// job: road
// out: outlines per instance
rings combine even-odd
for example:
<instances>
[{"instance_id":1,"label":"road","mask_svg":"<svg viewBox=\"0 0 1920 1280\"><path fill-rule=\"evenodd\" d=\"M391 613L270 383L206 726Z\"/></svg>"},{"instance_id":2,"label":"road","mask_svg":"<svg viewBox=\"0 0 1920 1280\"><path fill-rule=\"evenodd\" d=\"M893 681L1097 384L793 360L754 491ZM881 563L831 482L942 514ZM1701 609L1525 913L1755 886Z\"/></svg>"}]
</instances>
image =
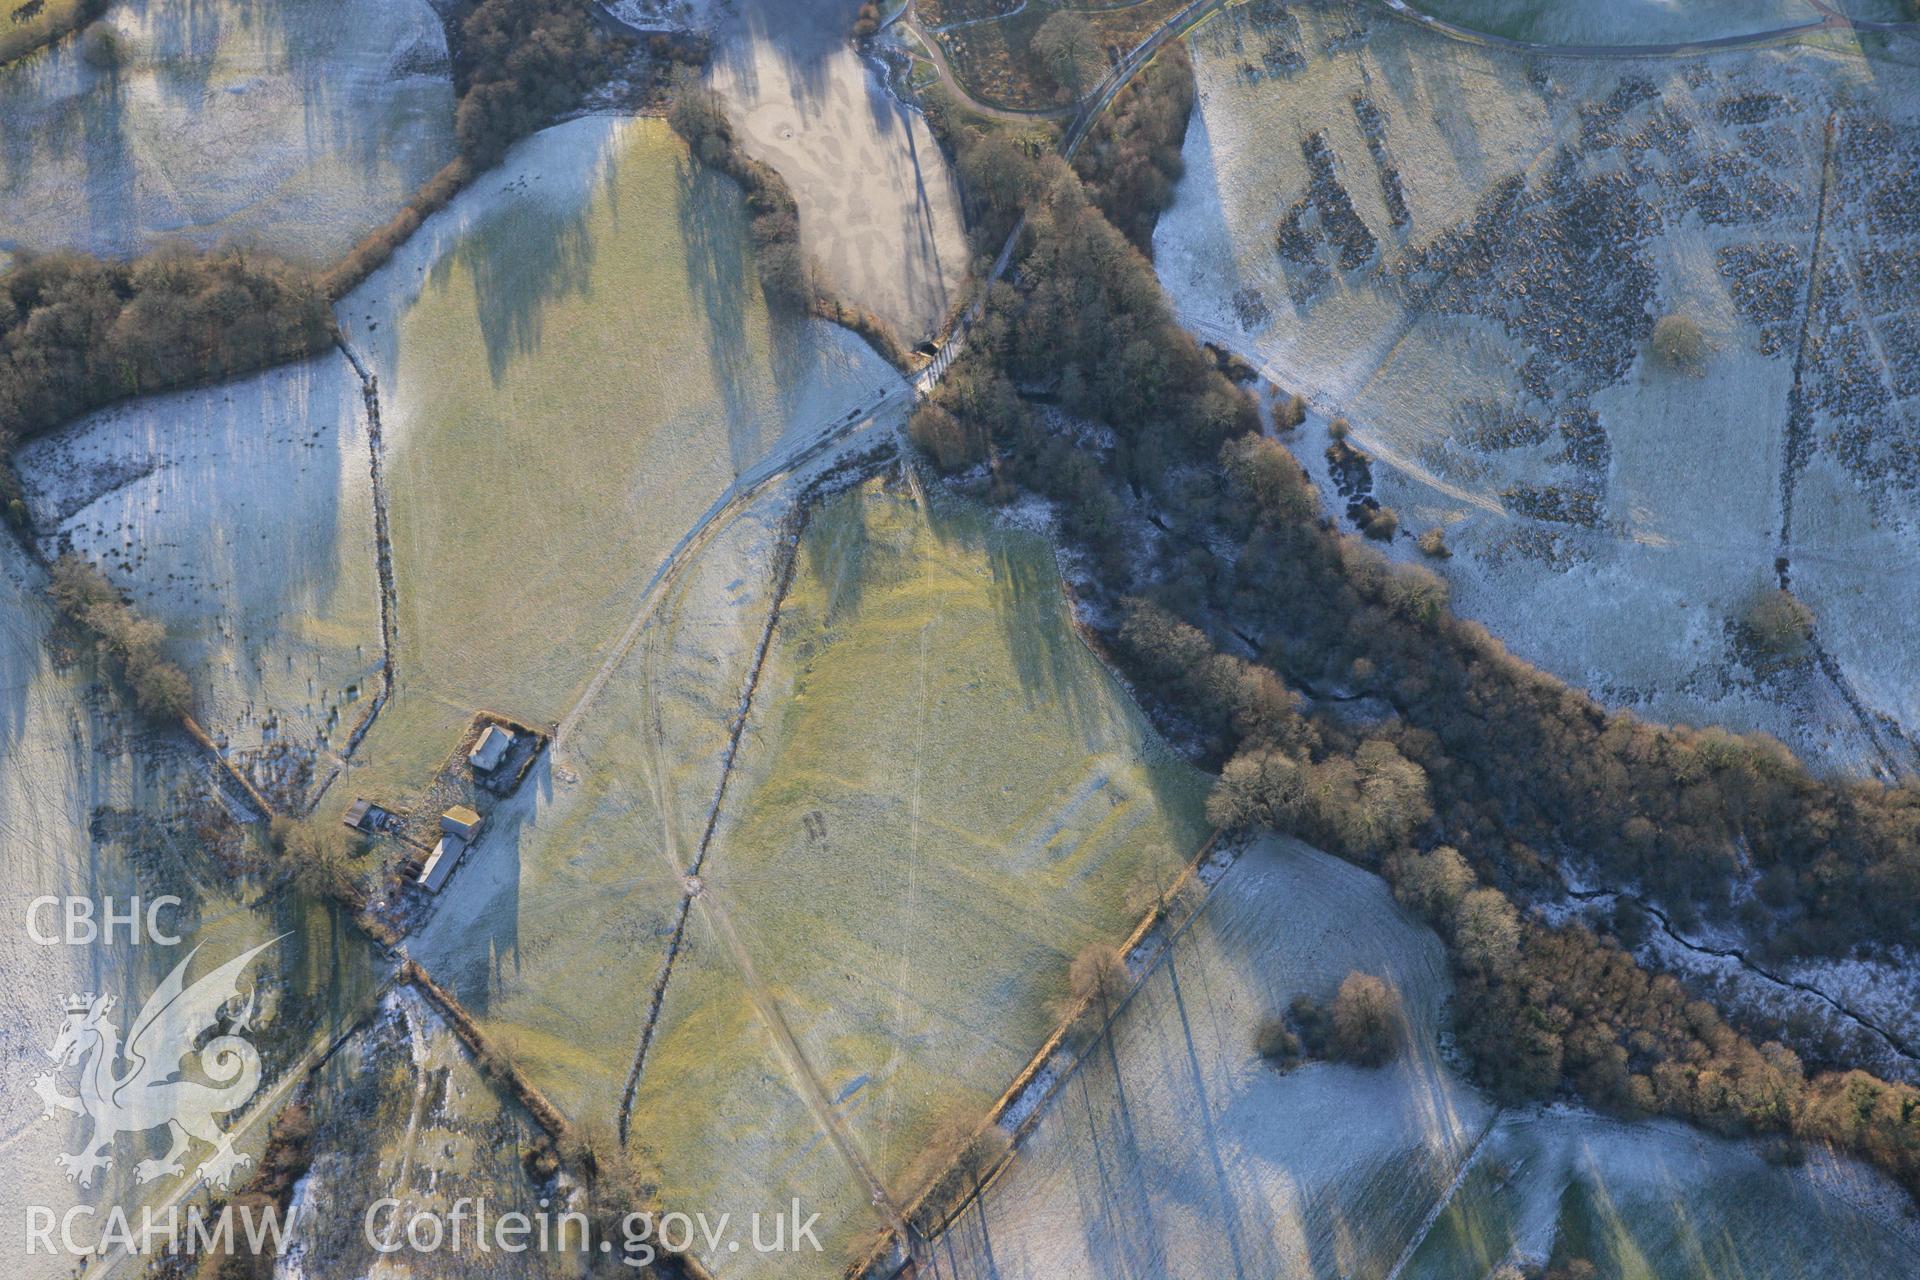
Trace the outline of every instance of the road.
<instances>
[{"instance_id":1,"label":"road","mask_svg":"<svg viewBox=\"0 0 1920 1280\"><path fill-rule=\"evenodd\" d=\"M963 87L953 73L944 52L928 32L951 30L1001 18L978 19L931 29L919 25L916 4L909 4L898 20L910 30L926 50L943 87L970 112L988 118L1017 123L1070 119L1066 154L1071 155L1086 127L1104 111L1116 93L1168 40L1182 34L1206 14L1228 4L1231 0L1196 0L1164 24L1111 69L1093 93L1076 106L1026 110L1005 108L983 102Z\"/></svg>"},{"instance_id":2,"label":"road","mask_svg":"<svg viewBox=\"0 0 1920 1280\"><path fill-rule=\"evenodd\" d=\"M1692 41L1623 45L1567 45L1525 41L1474 30L1417 10L1403 0L1378 0L1388 11L1401 18L1461 42L1543 56L1603 59L1654 57L1684 55L1761 45L1822 31L1880 32L1902 34L1920 34L1920 22L1882 22L1851 18L1833 7L1827 0L1807 0L1823 17L1768 30Z\"/></svg>"}]
</instances>

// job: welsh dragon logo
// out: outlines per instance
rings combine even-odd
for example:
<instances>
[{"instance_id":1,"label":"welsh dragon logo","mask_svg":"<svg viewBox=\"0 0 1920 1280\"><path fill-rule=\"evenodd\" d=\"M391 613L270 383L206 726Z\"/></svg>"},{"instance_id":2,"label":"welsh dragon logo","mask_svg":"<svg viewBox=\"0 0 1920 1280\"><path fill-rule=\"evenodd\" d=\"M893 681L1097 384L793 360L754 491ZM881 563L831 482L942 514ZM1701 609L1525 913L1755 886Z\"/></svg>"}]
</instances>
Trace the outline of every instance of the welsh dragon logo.
<instances>
[{"instance_id":1,"label":"welsh dragon logo","mask_svg":"<svg viewBox=\"0 0 1920 1280\"><path fill-rule=\"evenodd\" d=\"M231 1137L214 1119L242 1107L259 1088L262 1062L255 1047L238 1033L248 1030L254 1010L252 991L228 1030L195 1049L197 1039L220 1023L223 1009L240 997L239 979L253 959L280 939L276 938L237 957L188 986L184 976L199 947L188 954L150 996L121 1041L119 1029L106 1018L114 1003L112 995L71 996L66 1002L64 1024L48 1055L62 1070L80 1064L78 1095L61 1093L52 1074L41 1074L33 1084L49 1115L61 1110L91 1119L93 1131L77 1152L57 1157L70 1179L89 1187L97 1172L110 1166L116 1137L168 1126L172 1142L163 1157L138 1161L134 1172L139 1183L186 1171L182 1161L195 1139L214 1148L197 1170L197 1177L226 1189L235 1169L251 1163L251 1157L233 1150ZM196 1055L199 1072L212 1084L182 1078L182 1063L189 1055Z\"/></svg>"}]
</instances>

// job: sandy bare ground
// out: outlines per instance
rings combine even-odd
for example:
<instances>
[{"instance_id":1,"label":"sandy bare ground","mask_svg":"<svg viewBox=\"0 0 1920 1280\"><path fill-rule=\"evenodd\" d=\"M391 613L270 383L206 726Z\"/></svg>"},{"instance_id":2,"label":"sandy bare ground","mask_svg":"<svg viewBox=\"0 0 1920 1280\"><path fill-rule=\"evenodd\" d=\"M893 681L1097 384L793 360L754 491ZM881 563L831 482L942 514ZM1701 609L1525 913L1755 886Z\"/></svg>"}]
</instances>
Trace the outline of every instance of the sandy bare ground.
<instances>
[{"instance_id":1,"label":"sandy bare ground","mask_svg":"<svg viewBox=\"0 0 1920 1280\"><path fill-rule=\"evenodd\" d=\"M878 313L908 344L932 332L961 295L968 255L957 190L945 159L919 115L892 98L849 42L850 8L822 0L742 0L738 14L720 30L712 74L715 87L729 99L750 151L782 173L800 204L802 243L840 297Z\"/></svg>"}]
</instances>

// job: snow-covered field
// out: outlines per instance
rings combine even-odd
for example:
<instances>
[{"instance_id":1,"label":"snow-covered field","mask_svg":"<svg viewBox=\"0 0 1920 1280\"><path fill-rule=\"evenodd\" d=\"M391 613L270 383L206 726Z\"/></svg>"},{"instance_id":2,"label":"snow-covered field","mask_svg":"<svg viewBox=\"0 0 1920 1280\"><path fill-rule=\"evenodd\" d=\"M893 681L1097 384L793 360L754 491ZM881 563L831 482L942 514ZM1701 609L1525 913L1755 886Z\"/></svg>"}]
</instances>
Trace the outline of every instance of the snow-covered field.
<instances>
[{"instance_id":1,"label":"snow-covered field","mask_svg":"<svg viewBox=\"0 0 1920 1280\"><path fill-rule=\"evenodd\" d=\"M1245 355L1319 411L1292 444L1332 496L1322 452L1327 418L1344 415L1373 463L1372 497L1401 515L1400 556L1427 527L1444 526L1454 557L1439 564L1461 613L1484 622L1519 654L1613 702L1668 719L1771 730L1821 765L1886 772L1920 766L1920 637L1901 622L1920 567L1914 457L1920 406L1913 380L1916 239L1913 68L1890 60L1796 47L1663 60L1536 59L1449 39L1364 6L1295 6L1274 22L1256 5L1228 10L1191 37L1201 100L1186 143L1187 174L1155 240L1158 271L1190 328ZM1757 592L1777 584L1777 558L1816 617L1820 656L1758 663L1738 644L1739 620ZM1655 320L1674 312L1693 318L1710 348L1700 377L1667 367L1650 349ZM1813 338L1801 348L1819 228Z\"/></svg>"},{"instance_id":2,"label":"snow-covered field","mask_svg":"<svg viewBox=\"0 0 1920 1280\"><path fill-rule=\"evenodd\" d=\"M1448 984L1439 939L1399 910L1380 879L1293 841L1256 843L1219 882L1210 901L1119 1014L1109 1043L1082 1063L1053 1097L1010 1165L933 1248L925 1275L1049 1279L1266 1275L1332 1280L1361 1275L1450 1280L1488 1275L1500 1261L1544 1262L1558 1238L1601 1263L1601 1276L1869 1277L1910 1274L1920 1261L1897 1188L1858 1165L1817 1155L1803 1170L1769 1166L1754 1145L1722 1141L1668 1122L1629 1124L1564 1110L1501 1113L1451 1073L1436 1044ZM1401 988L1412 1028L1407 1052L1379 1071L1316 1063L1280 1075L1253 1051L1257 1023L1299 993L1327 997L1352 968L1388 975Z\"/></svg>"},{"instance_id":3,"label":"snow-covered field","mask_svg":"<svg viewBox=\"0 0 1920 1280\"><path fill-rule=\"evenodd\" d=\"M831 0L746 0L737 19L726 25L714 58L711 83L728 99L748 151L781 172L799 204L803 248L821 268L827 284L840 298L878 313L907 345L931 333L959 299L970 256L955 183L945 157L918 113L905 107L879 83L874 70L848 43L849 7Z\"/></svg>"},{"instance_id":4,"label":"snow-covered field","mask_svg":"<svg viewBox=\"0 0 1920 1280\"><path fill-rule=\"evenodd\" d=\"M453 92L443 29L427 0L117 0L101 20L120 50L118 67L88 59L89 41L72 37L0 70L0 249L76 248L103 255L129 255L173 239L203 246L228 241L264 247L299 261L326 266L394 212L453 152Z\"/></svg>"},{"instance_id":5,"label":"snow-covered field","mask_svg":"<svg viewBox=\"0 0 1920 1280\"><path fill-rule=\"evenodd\" d=\"M381 650L366 424L358 380L344 357L333 353L214 388L138 399L29 442L17 455L42 551L50 557L69 547L107 570L141 609L166 623L173 655L192 673L199 697L195 715L236 750L252 751L274 741L342 743L374 690Z\"/></svg>"}]
</instances>

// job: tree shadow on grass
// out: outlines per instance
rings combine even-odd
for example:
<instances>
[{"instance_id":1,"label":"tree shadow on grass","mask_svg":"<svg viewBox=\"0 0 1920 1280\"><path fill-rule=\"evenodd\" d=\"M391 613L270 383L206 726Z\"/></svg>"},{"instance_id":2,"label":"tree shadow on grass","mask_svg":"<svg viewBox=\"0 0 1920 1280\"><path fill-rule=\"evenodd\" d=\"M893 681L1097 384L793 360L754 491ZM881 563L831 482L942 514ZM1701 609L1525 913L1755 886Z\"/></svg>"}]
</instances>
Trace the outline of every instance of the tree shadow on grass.
<instances>
[{"instance_id":1,"label":"tree shadow on grass","mask_svg":"<svg viewBox=\"0 0 1920 1280\"><path fill-rule=\"evenodd\" d=\"M597 249L588 224L589 205L586 201L564 212L537 198L523 197L495 211L461 240L455 250L435 261L429 279L444 288L456 263L470 274L475 294L475 320L485 346L491 380L497 388L514 362L536 355L542 347L544 314L551 305L589 294Z\"/></svg>"},{"instance_id":2,"label":"tree shadow on grass","mask_svg":"<svg viewBox=\"0 0 1920 1280\"><path fill-rule=\"evenodd\" d=\"M759 459L762 450L755 403L756 371L748 335L748 307L762 305L757 283L753 281L745 215L739 187L733 181L684 156L678 161L676 194L680 236L684 247L687 281L696 311L705 321L705 348L714 382L719 389L733 475L737 477Z\"/></svg>"}]
</instances>

